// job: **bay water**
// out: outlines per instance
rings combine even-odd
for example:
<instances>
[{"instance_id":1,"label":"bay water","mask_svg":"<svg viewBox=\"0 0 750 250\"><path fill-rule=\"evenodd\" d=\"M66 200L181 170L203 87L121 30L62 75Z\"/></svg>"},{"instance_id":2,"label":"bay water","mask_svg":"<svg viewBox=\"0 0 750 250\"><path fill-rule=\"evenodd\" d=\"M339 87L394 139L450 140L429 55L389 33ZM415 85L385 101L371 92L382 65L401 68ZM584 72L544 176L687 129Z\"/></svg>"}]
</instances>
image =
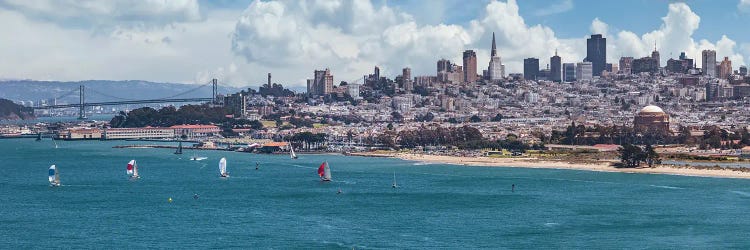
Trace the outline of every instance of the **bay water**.
<instances>
[{"instance_id":1,"label":"bay water","mask_svg":"<svg viewBox=\"0 0 750 250\"><path fill-rule=\"evenodd\" d=\"M105 141L60 141L24 139L0 139L0 246L7 249L36 248L330 248L337 249L450 248L454 249L499 248L750 248L750 180L563 170L496 167L475 167L424 163L383 158L352 157L337 155L302 155L295 161L287 155L269 155L219 151L185 150L183 155L172 154L174 150L144 148L114 149L114 145L151 144L155 142ZM55 163L60 171L62 187L49 187L46 168ZM332 171L333 182L320 182L315 170L324 161L329 161ZM141 179L131 182L125 174L126 162L137 159ZM218 160L226 156L231 177L223 179L218 176ZM394 172L400 188L391 188ZM190 161L193 155L209 158L201 161Z\"/></svg>"}]
</instances>

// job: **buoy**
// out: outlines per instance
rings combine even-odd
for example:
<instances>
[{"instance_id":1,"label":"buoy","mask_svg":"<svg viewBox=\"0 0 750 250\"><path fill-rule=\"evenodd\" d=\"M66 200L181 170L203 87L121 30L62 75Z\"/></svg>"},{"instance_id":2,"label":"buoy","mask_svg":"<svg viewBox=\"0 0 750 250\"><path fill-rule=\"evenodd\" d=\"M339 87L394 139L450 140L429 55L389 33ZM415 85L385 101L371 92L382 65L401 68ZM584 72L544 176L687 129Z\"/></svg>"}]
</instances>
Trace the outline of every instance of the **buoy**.
<instances>
[{"instance_id":1,"label":"buoy","mask_svg":"<svg viewBox=\"0 0 750 250\"><path fill-rule=\"evenodd\" d=\"M171 202L173 201L171 197L169 199L168 197L168 202L172 203Z\"/></svg>"}]
</instances>

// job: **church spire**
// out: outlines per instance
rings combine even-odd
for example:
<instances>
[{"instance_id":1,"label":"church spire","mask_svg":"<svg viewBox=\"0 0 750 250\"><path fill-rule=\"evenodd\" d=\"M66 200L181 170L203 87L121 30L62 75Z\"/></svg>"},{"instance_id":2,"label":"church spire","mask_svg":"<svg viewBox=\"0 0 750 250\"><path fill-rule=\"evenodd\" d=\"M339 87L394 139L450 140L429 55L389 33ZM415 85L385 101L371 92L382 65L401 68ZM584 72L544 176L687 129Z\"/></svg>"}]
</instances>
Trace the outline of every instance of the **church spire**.
<instances>
[{"instance_id":1,"label":"church spire","mask_svg":"<svg viewBox=\"0 0 750 250\"><path fill-rule=\"evenodd\" d=\"M495 39L495 34L493 31L492 44L491 55L492 57L497 56L496 46Z\"/></svg>"}]
</instances>

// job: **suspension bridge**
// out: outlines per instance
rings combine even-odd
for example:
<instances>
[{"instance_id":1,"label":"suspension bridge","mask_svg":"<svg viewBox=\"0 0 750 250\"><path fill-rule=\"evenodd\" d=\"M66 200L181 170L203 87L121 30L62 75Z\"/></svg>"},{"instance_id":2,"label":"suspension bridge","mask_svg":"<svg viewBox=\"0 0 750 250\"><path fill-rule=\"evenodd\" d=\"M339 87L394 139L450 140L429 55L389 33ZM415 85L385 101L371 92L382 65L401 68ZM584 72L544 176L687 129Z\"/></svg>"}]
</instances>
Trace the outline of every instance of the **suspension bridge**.
<instances>
[{"instance_id":1,"label":"suspension bridge","mask_svg":"<svg viewBox=\"0 0 750 250\"><path fill-rule=\"evenodd\" d=\"M32 107L35 109L50 109L73 108L78 108L79 119L86 119L86 107L105 106L112 106L132 104L175 103L202 102L209 102L212 104L217 104L221 103L217 99L218 87L218 83L217 79L213 79L207 83L198 86L192 89L171 96L160 98L139 100L123 98L114 96L91 89L89 91L110 99L115 99L118 101L92 102L86 102L85 98L87 89L81 84L77 90L72 90L54 99L61 99L77 92L79 96L79 103L64 104L60 104ZM212 85L212 96L205 98L200 97L190 98L179 98L179 96L183 96L190 93L207 86Z\"/></svg>"}]
</instances>

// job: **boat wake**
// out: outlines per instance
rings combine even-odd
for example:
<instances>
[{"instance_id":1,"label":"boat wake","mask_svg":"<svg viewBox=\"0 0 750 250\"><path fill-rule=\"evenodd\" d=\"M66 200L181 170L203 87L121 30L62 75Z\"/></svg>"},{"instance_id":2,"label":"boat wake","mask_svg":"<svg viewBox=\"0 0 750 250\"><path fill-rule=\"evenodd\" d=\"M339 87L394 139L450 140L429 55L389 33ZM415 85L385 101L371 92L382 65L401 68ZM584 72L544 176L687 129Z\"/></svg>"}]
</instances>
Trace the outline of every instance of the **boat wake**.
<instances>
[{"instance_id":1,"label":"boat wake","mask_svg":"<svg viewBox=\"0 0 750 250\"><path fill-rule=\"evenodd\" d=\"M750 197L750 193L742 191L735 191L733 190L729 192L733 193L746 197Z\"/></svg>"},{"instance_id":2,"label":"boat wake","mask_svg":"<svg viewBox=\"0 0 750 250\"><path fill-rule=\"evenodd\" d=\"M428 165L433 165L436 163L426 162L416 162L411 165L417 166Z\"/></svg>"},{"instance_id":3,"label":"boat wake","mask_svg":"<svg viewBox=\"0 0 750 250\"><path fill-rule=\"evenodd\" d=\"M686 189L684 188L671 186L659 185L649 185L649 186L658 188L671 189L679 189L677 190Z\"/></svg>"}]
</instances>

